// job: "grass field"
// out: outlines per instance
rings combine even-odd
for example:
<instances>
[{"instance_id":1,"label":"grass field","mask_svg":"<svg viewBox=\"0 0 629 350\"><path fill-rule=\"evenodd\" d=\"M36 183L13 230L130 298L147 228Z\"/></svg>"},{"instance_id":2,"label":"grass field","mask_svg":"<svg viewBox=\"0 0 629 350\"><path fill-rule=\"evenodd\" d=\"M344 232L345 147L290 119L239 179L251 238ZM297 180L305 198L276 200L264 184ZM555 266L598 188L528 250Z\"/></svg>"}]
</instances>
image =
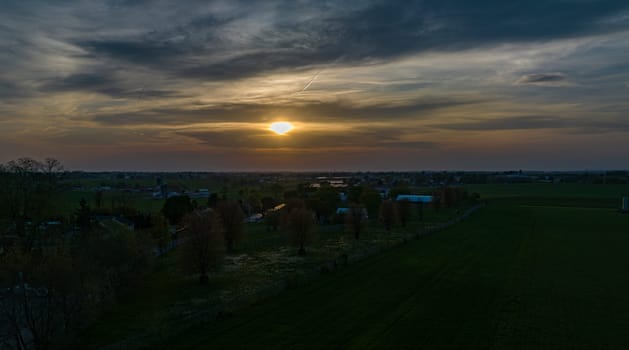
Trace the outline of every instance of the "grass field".
<instances>
[{"instance_id":1,"label":"grass field","mask_svg":"<svg viewBox=\"0 0 629 350\"><path fill-rule=\"evenodd\" d=\"M290 290L237 313L226 319L194 328L176 338L160 343L164 349L260 348L321 349L325 348L452 349L629 349L629 216L616 213L619 191L627 190L627 185L620 188L583 186L575 188L545 188L539 192L504 187L493 190L491 204L462 223L440 233L417 240L321 278L311 284Z\"/></svg>"}]
</instances>

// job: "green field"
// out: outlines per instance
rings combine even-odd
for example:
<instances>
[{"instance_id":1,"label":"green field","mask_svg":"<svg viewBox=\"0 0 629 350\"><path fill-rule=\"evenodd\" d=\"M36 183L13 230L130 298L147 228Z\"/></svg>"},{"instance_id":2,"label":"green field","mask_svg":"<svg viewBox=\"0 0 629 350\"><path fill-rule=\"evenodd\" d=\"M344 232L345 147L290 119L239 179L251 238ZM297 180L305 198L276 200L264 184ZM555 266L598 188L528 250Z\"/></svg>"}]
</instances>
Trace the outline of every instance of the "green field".
<instances>
[{"instance_id":1,"label":"green field","mask_svg":"<svg viewBox=\"0 0 629 350\"><path fill-rule=\"evenodd\" d=\"M627 186L527 187L488 187L484 188L491 198L489 205L462 223L442 232L417 240L321 278L310 284L290 290L234 314L229 318L199 326L160 344L166 349L255 348L321 349L325 348L452 349L629 349L629 216L617 213L620 192L627 190Z\"/></svg>"}]
</instances>

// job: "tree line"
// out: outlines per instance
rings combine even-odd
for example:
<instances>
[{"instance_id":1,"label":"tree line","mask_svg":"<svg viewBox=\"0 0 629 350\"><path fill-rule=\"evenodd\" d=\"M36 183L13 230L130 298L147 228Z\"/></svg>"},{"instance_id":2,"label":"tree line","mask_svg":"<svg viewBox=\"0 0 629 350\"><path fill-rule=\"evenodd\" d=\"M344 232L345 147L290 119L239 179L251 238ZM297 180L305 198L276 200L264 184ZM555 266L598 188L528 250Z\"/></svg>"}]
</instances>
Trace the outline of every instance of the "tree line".
<instances>
[{"instance_id":1,"label":"tree line","mask_svg":"<svg viewBox=\"0 0 629 350\"><path fill-rule=\"evenodd\" d=\"M63 166L55 159L36 160L28 158L22 158L0 166L0 325L0 348L17 349L48 349L53 346L66 347L84 327L97 317L121 296L136 286L143 276L150 271L153 259L151 251L153 245L149 237L143 234L134 234L126 230L113 230L90 224L82 215L90 211L84 199L68 224L60 217L51 217L60 191L59 181L63 176Z\"/></svg>"}]
</instances>

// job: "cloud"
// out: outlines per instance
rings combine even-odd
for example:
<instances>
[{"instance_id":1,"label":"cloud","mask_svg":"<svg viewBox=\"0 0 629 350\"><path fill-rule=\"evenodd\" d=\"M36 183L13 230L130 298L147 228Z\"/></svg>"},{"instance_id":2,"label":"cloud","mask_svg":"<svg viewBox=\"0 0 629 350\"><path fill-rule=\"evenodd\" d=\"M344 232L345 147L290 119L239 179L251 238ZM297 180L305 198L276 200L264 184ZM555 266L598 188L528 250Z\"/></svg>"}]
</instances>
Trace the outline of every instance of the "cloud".
<instances>
[{"instance_id":1,"label":"cloud","mask_svg":"<svg viewBox=\"0 0 629 350\"><path fill-rule=\"evenodd\" d=\"M504 1L485 1L477 4L461 0L445 2L435 1L398 0L394 1L370 1L355 9L336 0L322 5L317 1L300 2L298 7L286 1L272 1L265 6L244 2L236 13L206 14L190 18L186 23L171 26L166 23L155 30L137 35L104 35L74 42L94 57L105 57L115 61L151 67L185 78L229 80L255 76L268 72L303 69L315 66L365 63L429 51L453 51L506 43L550 40L627 29L619 24L609 28L598 24L601 18L618 14L629 8L625 1L599 1L589 0L570 3L547 0L520 4L516 7Z\"/></svg>"},{"instance_id":2,"label":"cloud","mask_svg":"<svg viewBox=\"0 0 629 350\"><path fill-rule=\"evenodd\" d=\"M129 164L140 163L141 157L131 158L140 143L146 152L162 153L175 147L177 164L184 164L185 151L198 152L194 159L200 161L229 158L258 149L268 149L265 165L272 169L275 152L291 149L298 155L304 152L323 152L309 161L343 165L348 159L365 168L376 164L414 164L417 153L434 151L431 165L467 159L470 137L499 149L506 138L528 137L533 129L569 141L575 150L595 134L627 133L626 86L629 76L625 53L629 48L628 1L601 0L512 2L492 0L403 0L329 1L249 0L215 1L193 0L176 3L159 0L48 1L31 0L0 3L0 123L0 139L15 139L15 150L64 150L94 144L93 156L124 156ZM311 128L282 139L266 132L265 126L277 119L287 119ZM461 148L448 159L439 153L454 148ZM567 86L571 89L551 89L547 86ZM387 156L379 163L375 153ZM363 148L362 159L354 157Z\"/></svg>"},{"instance_id":3,"label":"cloud","mask_svg":"<svg viewBox=\"0 0 629 350\"><path fill-rule=\"evenodd\" d=\"M286 104L227 103L193 108L180 106L176 107L161 107L123 113L99 113L92 116L92 120L103 125L151 125L155 126L164 125L183 125L199 123L226 122L269 122L278 117L287 118L294 121L305 122L338 123L342 124L359 122L366 123L383 121L418 120L429 117L437 111L474 105L484 102L483 100L463 99L430 98L407 101L400 103L386 103L376 102L369 104L358 105L351 101L344 100L330 101L313 101L300 103Z\"/></svg>"},{"instance_id":4,"label":"cloud","mask_svg":"<svg viewBox=\"0 0 629 350\"><path fill-rule=\"evenodd\" d=\"M514 130L562 128L572 126L566 120L560 117L539 115L531 115L529 116L524 116L504 117L481 120L477 120L464 122L455 122L431 125L434 127L451 130L472 131Z\"/></svg>"},{"instance_id":5,"label":"cloud","mask_svg":"<svg viewBox=\"0 0 629 350\"><path fill-rule=\"evenodd\" d=\"M523 85L529 84L534 85L545 85L556 86L562 84L566 82L566 78L564 74L557 72L552 73L543 73L531 74L525 75L516 81L516 84Z\"/></svg>"},{"instance_id":6,"label":"cloud","mask_svg":"<svg viewBox=\"0 0 629 350\"><path fill-rule=\"evenodd\" d=\"M546 115L530 115L526 116L512 116L488 119L459 122L455 122L430 125L433 127L441 129L463 131L484 131L525 130L552 129L563 129L561 133L579 134L624 133L629 132L629 122L622 117L594 117L588 116L584 118L554 116Z\"/></svg>"},{"instance_id":7,"label":"cloud","mask_svg":"<svg viewBox=\"0 0 629 350\"><path fill-rule=\"evenodd\" d=\"M404 149L408 150L431 149L437 148L438 144L432 141L420 140L407 140L408 136L405 131L386 127L384 128L372 128L368 130L331 131L327 130L296 130L285 136L277 136L266 130L255 130L244 128L224 130L207 130L199 131L189 130L177 131L178 135L189 137L201 143L214 148L237 149L260 149L265 150L280 149L303 150L321 150L364 149L376 148L381 149Z\"/></svg>"},{"instance_id":8,"label":"cloud","mask_svg":"<svg viewBox=\"0 0 629 350\"><path fill-rule=\"evenodd\" d=\"M182 93L172 90L160 90L146 89L145 86L132 88L124 87L125 83L115 78L115 73L111 72L104 72L100 73L80 73L71 75L61 78L47 80L40 86L40 91L45 92L93 92L102 94L114 98L128 98L147 99L156 98L183 97Z\"/></svg>"},{"instance_id":9,"label":"cloud","mask_svg":"<svg viewBox=\"0 0 629 350\"><path fill-rule=\"evenodd\" d=\"M6 100L13 99L23 98L31 96L32 92L31 92L26 88L17 83L0 79L0 99Z\"/></svg>"}]
</instances>

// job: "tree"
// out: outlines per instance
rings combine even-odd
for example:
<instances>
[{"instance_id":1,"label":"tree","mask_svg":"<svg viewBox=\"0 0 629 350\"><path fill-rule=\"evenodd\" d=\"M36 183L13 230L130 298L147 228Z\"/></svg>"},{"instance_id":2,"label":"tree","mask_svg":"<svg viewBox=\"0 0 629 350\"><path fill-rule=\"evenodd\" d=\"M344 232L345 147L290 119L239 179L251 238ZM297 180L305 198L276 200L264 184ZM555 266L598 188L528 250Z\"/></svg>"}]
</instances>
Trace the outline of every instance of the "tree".
<instances>
[{"instance_id":1,"label":"tree","mask_svg":"<svg viewBox=\"0 0 629 350\"><path fill-rule=\"evenodd\" d=\"M355 186L350 186L347 190L348 200L355 203L360 202L363 192L364 188L361 186L353 185Z\"/></svg>"},{"instance_id":2,"label":"tree","mask_svg":"<svg viewBox=\"0 0 629 350\"><path fill-rule=\"evenodd\" d=\"M418 212L418 217L420 222L423 223L424 219L424 202L422 201L420 201L417 206Z\"/></svg>"},{"instance_id":3,"label":"tree","mask_svg":"<svg viewBox=\"0 0 629 350\"><path fill-rule=\"evenodd\" d=\"M313 206L312 209L316 212L317 218L321 219L328 220L331 215L336 212L336 210L340 202L340 198L339 194L336 189L328 185L324 185L318 189L314 196Z\"/></svg>"},{"instance_id":4,"label":"tree","mask_svg":"<svg viewBox=\"0 0 629 350\"><path fill-rule=\"evenodd\" d=\"M162 213L168 220L171 225L176 225L180 224L185 215L193 211L193 205L190 199L187 195L182 195L180 196L175 196L171 197L166 200L162 209Z\"/></svg>"},{"instance_id":5,"label":"tree","mask_svg":"<svg viewBox=\"0 0 629 350\"><path fill-rule=\"evenodd\" d=\"M96 207L96 208L100 209L102 207L103 203L103 193L102 191L98 191L94 193L94 203Z\"/></svg>"},{"instance_id":6,"label":"tree","mask_svg":"<svg viewBox=\"0 0 629 350\"><path fill-rule=\"evenodd\" d=\"M45 158L45 159L42 165L42 169L45 174L50 177L55 177L64 170L64 166L61 163L61 162L56 159L52 158Z\"/></svg>"},{"instance_id":7,"label":"tree","mask_svg":"<svg viewBox=\"0 0 629 350\"><path fill-rule=\"evenodd\" d=\"M0 349L5 342L9 348L26 349L71 348L72 338L96 313L97 306L103 310L123 291L134 285L149 268L151 256L149 245L143 243L140 236L124 230L124 232L107 232L107 234L91 234L84 237L77 236L71 245L57 244L53 247L49 246L44 249L36 247L30 250L11 248L0 255ZM2 339L9 334L10 340Z\"/></svg>"},{"instance_id":8,"label":"tree","mask_svg":"<svg viewBox=\"0 0 629 350\"><path fill-rule=\"evenodd\" d=\"M384 225L386 230L389 232L393 226L397 221L397 215L395 203L391 200L382 201L380 208L379 217L380 222Z\"/></svg>"},{"instance_id":9,"label":"tree","mask_svg":"<svg viewBox=\"0 0 629 350\"><path fill-rule=\"evenodd\" d=\"M456 203L456 194L455 190L451 187L448 186L443 189L443 201L447 208L449 208L453 207Z\"/></svg>"},{"instance_id":10,"label":"tree","mask_svg":"<svg viewBox=\"0 0 629 350\"><path fill-rule=\"evenodd\" d=\"M21 158L9 162L0 169L2 184L0 188L0 218L9 222L24 249L30 250L39 238L36 234L37 227L49 216L54 209L52 205L52 198L57 189L58 174L63 168L57 160L49 158L42 162L29 158Z\"/></svg>"},{"instance_id":11,"label":"tree","mask_svg":"<svg viewBox=\"0 0 629 350\"><path fill-rule=\"evenodd\" d=\"M250 212L249 211L248 215L252 215L252 214L261 212L262 210L262 199L261 195L257 190L253 189L248 192L248 193L246 197L247 208L249 208Z\"/></svg>"},{"instance_id":12,"label":"tree","mask_svg":"<svg viewBox=\"0 0 629 350\"><path fill-rule=\"evenodd\" d=\"M396 205L399 218L402 227L406 227L406 222L410 219L411 211L411 204L409 200L407 199L402 199L404 200L397 201Z\"/></svg>"},{"instance_id":13,"label":"tree","mask_svg":"<svg viewBox=\"0 0 629 350\"><path fill-rule=\"evenodd\" d=\"M403 194L410 194L411 192L409 188L406 184L402 184L392 188L389 192L389 197L394 200L396 200L398 195Z\"/></svg>"},{"instance_id":14,"label":"tree","mask_svg":"<svg viewBox=\"0 0 629 350\"><path fill-rule=\"evenodd\" d=\"M75 213L76 219L76 223L80 231L84 234L88 232L91 228L91 210L85 199L81 197L80 206Z\"/></svg>"},{"instance_id":15,"label":"tree","mask_svg":"<svg viewBox=\"0 0 629 350\"><path fill-rule=\"evenodd\" d=\"M294 245L299 246L298 255L306 255L305 245L312 242L315 238L314 233L314 229L315 225L313 212L303 207L297 207L289 211L287 221L287 225L290 242Z\"/></svg>"},{"instance_id":16,"label":"tree","mask_svg":"<svg viewBox=\"0 0 629 350\"><path fill-rule=\"evenodd\" d=\"M433 199L431 203L435 211L435 212L439 212L441 208L441 203L442 199L441 194L442 196L441 191L435 190L433 193Z\"/></svg>"},{"instance_id":17,"label":"tree","mask_svg":"<svg viewBox=\"0 0 629 350\"><path fill-rule=\"evenodd\" d=\"M160 253L165 252L171 240L167 219L163 215L159 215L152 218L152 226L146 229L147 233L156 244Z\"/></svg>"},{"instance_id":18,"label":"tree","mask_svg":"<svg viewBox=\"0 0 629 350\"><path fill-rule=\"evenodd\" d=\"M288 219L289 215L293 210L297 209L306 208L306 204L302 199L296 198L291 198L286 200L285 204L280 210L280 222L281 226L286 226L288 223Z\"/></svg>"},{"instance_id":19,"label":"tree","mask_svg":"<svg viewBox=\"0 0 629 350\"><path fill-rule=\"evenodd\" d=\"M455 190L455 199L456 197L455 203L457 207L458 207L469 199L469 195L466 189L465 189L461 187L456 187Z\"/></svg>"},{"instance_id":20,"label":"tree","mask_svg":"<svg viewBox=\"0 0 629 350\"><path fill-rule=\"evenodd\" d=\"M382 200L380 193L372 188L364 188L361 194L360 199L360 203L362 203L367 211L369 218L377 218L379 209L381 204Z\"/></svg>"},{"instance_id":21,"label":"tree","mask_svg":"<svg viewBox=\"0 0 629 350\"><path fill-rule=\"evenodd\" d=\"M232 252L234 244L243 238L243 224L245 217L243 212L238 202L231 200L220 201L217 206L216 211L221 221L223 228L224 238L226 245L227 252Z\"/></svg>"},{"instance_id":22,"label":"tree","mask_svg":"<svg viewBox=\"0 0 629 350\"><path fill-rule=\"evenodd\" d=\"M207 205L210 208L215 208L219 201L219 198L218 193L214 192L210 194L208 198Z\"/></svg>"},{"instance_id":23,"label":"tree","mask_svg":"<svg viewBox=\"0 0 629 350\"><path fill-rule=\"evenodd\" d=\"M18 349L47 349L52 346L54 340L72 335L81 323L87 299L78 276L73 269L73 258L63 251L58 250L45 254L41 252L24 252L12 251L2 256L3 269L0 274L0 324L7 326L7 334L11 338L7 343ZM0 336L0 344L3 342Z\"/></svg>"},{"instance_id":24,"label":"tree","mask_svg":"<svg viewBox=\"0 0 629 350\"><path fill-rule=\"evenodd\" d=\"M267 226L267 231L277 231L281 223L280 212L276 210L272 210L274 211L269 211L265 214L264 219L265 222Z\"/></svg>"},{"instance_id":25,"label":"tree","mask_svg":"<svg viewBox=\"0 0 629 350\"><path fill-rule=\"evenodd\" d=\"M274 198L270 197L266 196L268 197L264 197L261 199L262 211L265 212L268 210L272 209L279 204Z\"/></svg>"},{"instance_id":26,"label":"tree","mask_svg":"<svg viewBox=\"0 0 629 350\"><path fill-rule=\"evenodd\" d=\"M224 237L219 217L213 209L207 209L202 211L195 211L189 214L184 218L185 230L180 257L185 268L190 269L199 275L199 283L205 285L209 283L209 279L208 272L211 267L218 265L223 254L224 246Z\"/></svg>"},{"instance_id":27,"label":"tree","mask_svg":"<svg viewBox=\"0 0 629 350\"><path fill-rule=\"evenodd\" d=\"M366 217L365 216L365 210L362 206L355 204L350 204L349 209L346 214L345 219L345 223L346 231L352 233L357 241L358 240L362 231Z\"/></svg>"}]
</instances>

